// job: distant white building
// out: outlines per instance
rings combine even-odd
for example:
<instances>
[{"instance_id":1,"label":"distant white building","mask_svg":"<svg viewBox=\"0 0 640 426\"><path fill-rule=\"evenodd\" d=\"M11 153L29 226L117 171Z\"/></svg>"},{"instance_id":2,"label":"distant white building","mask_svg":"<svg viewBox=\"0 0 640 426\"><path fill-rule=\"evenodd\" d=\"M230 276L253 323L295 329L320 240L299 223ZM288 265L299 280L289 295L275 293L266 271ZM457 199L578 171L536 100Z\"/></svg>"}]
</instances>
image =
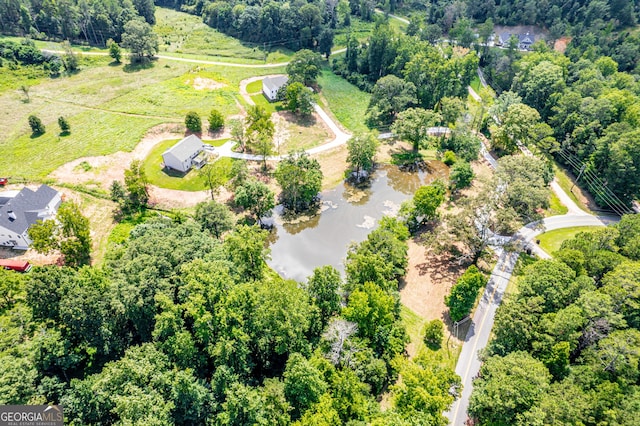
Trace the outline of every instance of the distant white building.
<instances>
[{"instance_id":1,"label":"distant white building","mask_svg":"<svg viewBox=\"0 0 640 426\"><path fill-rule=\"evenodd\" d=\"M195 135L190 135L177 143L162 154L164 165L165 167L185 173L190 170L193 166L200 168L206 163L206 159L204 157L204 145L201 139Z\"/></svg>"},{"instance_id":2,"label":"distant white building","mask_svg":"<svg viewBox=\"0 0 640 426\"><path fill-rule=\"evenodd\" d=\"M279 76L267 77L262 80L263 93L267 99L271 102L276 101L278 90L286 84L288 80L288 76L284 75Z\"/></svg>"},{"instance_id":3,"label":"distant white building","mask_svg":"<svg viewBox=\"0 0 640 426\"><path fill-rule=\"evenodd\" d=\"M18 192L8 192L0 193L0 246L4 246L22 250L27 250L32 241L28 238L28 229L39 220L43 221L54 218L62 200L60 193L47 185L42 185L35 191L25 188Z\"/></svg>"}]
</instances>

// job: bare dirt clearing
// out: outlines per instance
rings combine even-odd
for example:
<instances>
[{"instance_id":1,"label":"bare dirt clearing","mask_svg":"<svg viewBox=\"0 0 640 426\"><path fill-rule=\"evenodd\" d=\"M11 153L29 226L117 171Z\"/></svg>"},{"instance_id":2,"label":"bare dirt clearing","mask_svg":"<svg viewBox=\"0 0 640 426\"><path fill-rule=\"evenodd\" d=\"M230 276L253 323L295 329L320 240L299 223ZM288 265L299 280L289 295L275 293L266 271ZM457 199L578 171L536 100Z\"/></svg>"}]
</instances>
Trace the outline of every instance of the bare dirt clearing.
<instances>
[{"instance_id":1,"label":"bare dirt clearing","mask_svg":"<svg viewBox=\"0 0 640 426\"><path fill-rule=\"evenodd\" d=\"M218 82L208 78L196 77L192 83L188 79L187 84L192 84L195 89L198 90L214 90L222 88L226 86L226 84Z\"/></svg>"}]
</instances>

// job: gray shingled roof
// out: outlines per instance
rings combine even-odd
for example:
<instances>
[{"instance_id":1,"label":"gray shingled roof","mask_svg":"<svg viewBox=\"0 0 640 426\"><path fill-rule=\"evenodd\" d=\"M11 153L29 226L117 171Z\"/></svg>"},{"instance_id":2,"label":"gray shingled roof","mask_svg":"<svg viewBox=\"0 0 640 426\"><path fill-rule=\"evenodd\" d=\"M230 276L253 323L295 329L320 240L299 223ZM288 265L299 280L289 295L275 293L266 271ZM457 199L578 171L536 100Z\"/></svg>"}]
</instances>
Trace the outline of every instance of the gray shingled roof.
<instances>
[{"instance_id":1,"label":"gray shingled roof","mask_svg":"<svg viewBox=\"0 0 640 426\"><path fill-rule=\"evenodd\" d=\"M284 75L280 76L268 77L264 79L263 80L263 85L270 91L274 89L278 90L281 87L285 84L286 84L288 80L288 76Z\"/></svg>"},{"instance_id":2,"label":"gray shingled roof","mask_svg":"<svg viewBox=\"0 0 640 426\"><path fill-rule=\"evenodd\" d=\"M27 188L23 188L18 194L3 205L0 205L0 226L19 234L23 233L33 224L38 220L36 211L44 209L59 192L46 185L41 185L35 192ZM7 213L11 211L15 214L16 219L11 219Z\"/></svg>"},{"instance_id":3,"label":"gray shingled roof","mask_svg":"<svg viewBox=\"0 0 640 426\"><path fill-rule=\"evenodd\" d=\"M170 153L174 155L179 161L183 162L195 154L203 149L204 145L202 141L197 135L191 135L183 139L163 153L163 155Z\"/></svg>"}]
</instances>

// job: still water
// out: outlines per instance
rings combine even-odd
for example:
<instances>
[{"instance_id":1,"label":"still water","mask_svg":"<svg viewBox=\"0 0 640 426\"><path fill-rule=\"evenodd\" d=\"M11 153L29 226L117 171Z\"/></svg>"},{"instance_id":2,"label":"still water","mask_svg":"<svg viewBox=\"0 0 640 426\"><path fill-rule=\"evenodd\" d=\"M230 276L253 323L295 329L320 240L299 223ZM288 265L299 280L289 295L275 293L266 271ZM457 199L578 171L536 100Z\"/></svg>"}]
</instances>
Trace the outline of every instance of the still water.
<instances>
[{"instance_id":1,"label":"still water","mask_svg":"<svg viewBox=\"0 0 640 426\"><path fill-rule=\"evenodd\" d=\"M267 263L282 276L299 281L305 281L311 275L314 268L325 265L332 265L342 273L349 243L363 241L384 215L395 215L403 201L411 198L416 190L422 185L427 184L438 178L446 179L447 167L439 161L428 161L426 172L402 172L395 166L383 166L374 173L367 188L357 188L344 182L332 190L321 193L321 205L317 215L300 218L294 222L285 222L280 207L274 211L274 228L271 239L271 259Z\"/></svg>"}]
</instances>

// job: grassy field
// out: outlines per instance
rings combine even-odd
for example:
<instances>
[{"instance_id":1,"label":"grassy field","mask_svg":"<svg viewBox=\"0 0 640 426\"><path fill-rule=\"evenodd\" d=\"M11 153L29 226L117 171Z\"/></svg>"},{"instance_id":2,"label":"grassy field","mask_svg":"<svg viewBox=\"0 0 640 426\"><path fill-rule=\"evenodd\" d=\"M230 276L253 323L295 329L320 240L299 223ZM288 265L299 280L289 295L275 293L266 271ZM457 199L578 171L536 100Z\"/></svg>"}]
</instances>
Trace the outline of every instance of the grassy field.
<instances>
[{"instance_id":1,"label":"grassy field","mask_svg":"<svg viewBox=\"0 0 640 426\"><path fill-rule=\"evenodd\" d=\"M25 102L25 94L5 86L0 93L0 132L3 136L0 143L3 154L0 158L0 174L32 180L42 180L53 170L65 163L79 157L111 154L119 150L130 151L150 128L161 123L171 122L182 123L186 111L195 110L205 118L214 106L226 114L236 114L240 111L237 102L239 81L252 76L282 72L284 68L235 68L220 66L207 67L168 60L154 61L150 66L137 69L111 65L108 57L83 57L81 61L81 70L76 74L53 79L48 77L31 78L22 70L3 69L3 80L12 79L13 85L30 84L30 102ZM33 113L45 123L47 132L38 137L32 137L26 118ZM69 136L61 136L56 120L61 116L66 117L72 127ZM201 83L222 84L214 89L203 87L197 88L196 79Z\"/></svg>"},{"instance_id":2,"label":"grassy field","mask_svg":"<svg viewBox=\"0 0 640 426\"><path fill-rule=\"evenodd\" d=\"M549 204L549 208L545 212L546 217L558 215L563 215L568 212L568 208L562 204L560 200L554 192L550 190Z\"/></svg>"},{"instance_id":3,"label":"grassy field","mask_svg":"<svg viewBox=\"0 0 640 426\"><path fill-rule=\"evenodd\" d=\"M560 249L561 244L566 240L570 239L580 232L588 231L594 229L594 227L586 227L575 227L553 230L542 234L537 237L540 241L540 247L548 253L551 254Z\"/></svg>"},{"instance_id":4,"label":"grassy field","mask_svg":"<svg viewBox=\"0 0 640 426\"><path fill-rule=\"evenodd\" d=\"M170 189L189 191L198 191L208 189L203 178L199 176L198 170L190 170L186 175L169 173L161 167L162 161L162 153L179 141L179 139L170 139L157 144L151 151L143 163L143 168L150 183L159 187ZM229 158L219 158L214 164L216 168L230 169L232 160ZM215 141L207 141L206 143L216 146L221 146L229 139L222 139Z\"/></svg>"},{"instance_id":5,"label":"grassy field","mask_svg":"<svg viewBox=\"0 0 640 426\"><path fill-rule=\"evenodd\" d=\"M435 351L427 348L423 340L423 330L427 321L405 306L401 306L401 319L407 331L411 342L410 345L415 345L414 354L425 353L429 354L429 358L433 360L442 366L445 366L455 370L456 363L462 348L460 344L455 342L455 339L450 339L448 348L447 341L449 334L445 324L445 335L443 339L442 346L439 350Z\"/></svg>"},{"instance_id":6,"label":"grassy field","mask_svg":"<svg viewBox=\"0 0 640 426\"><path fill-rule=\"evenodd\" d=\"M160 47L160 54L176 55L182 57L203 58L214 61L222 61L253 64L286 62L293 53L283 48L278 48L265 52L261 43L247 43L226 35L206 25L200 17L171 9L156 7L155 17L157 22L153 29L159 37Z\"/></svg>"},{"instance_id":7,"label":"grassy field","mask_svg":"<svg viewBox=\"0 0 640 426\"><path fill-rule=\"evenodd\" d=\"M334 74L328 68L324 68L318 80L321 90L321 95L326 101L328 107L337 119L344 127L353 132L367 131L368 130L364 122L366 111L371 95L362 91L342 78Z\"/></svg>"},{"instance_id":8,"label":"grassy field","mask_svg":"<svg viewBox=\"0 0 640 426\"><path fill-rule=\"evenodd\" d=\"M282 110L282 102L269 102L263 94L259 92L259 94L252 95L250 96L253 101L256 105L261 106L269 113L274 113Z\"/></svg>"},{"instance_id":9,"label":"grassy field","mask_svg":"<svg viewBox=\"0 0 640 426\"><path fill-rule=\"evenodd\" d=\"M279 154L286 154L292 150L307 149L323 144L329 139L331 135L327 129L320 123L319 124L314 116L308 117L300 117L287 113L286 129L288 136L285 143L279 147Z\"/></svg>"},{"instance_id":10,"label":"grassy field","mask_svg":"<svg viewBox=\"0 0 640 426\"><path fill-rule=\"evenodd\" d=\"M557 180L560 186L571 198L582 210L591 214L597 214L592 211L583 203L574 194L571 189L574 184L574 182L564 169L560 167L554 162L554 173Z\"/></svg>"}]
</instances>

